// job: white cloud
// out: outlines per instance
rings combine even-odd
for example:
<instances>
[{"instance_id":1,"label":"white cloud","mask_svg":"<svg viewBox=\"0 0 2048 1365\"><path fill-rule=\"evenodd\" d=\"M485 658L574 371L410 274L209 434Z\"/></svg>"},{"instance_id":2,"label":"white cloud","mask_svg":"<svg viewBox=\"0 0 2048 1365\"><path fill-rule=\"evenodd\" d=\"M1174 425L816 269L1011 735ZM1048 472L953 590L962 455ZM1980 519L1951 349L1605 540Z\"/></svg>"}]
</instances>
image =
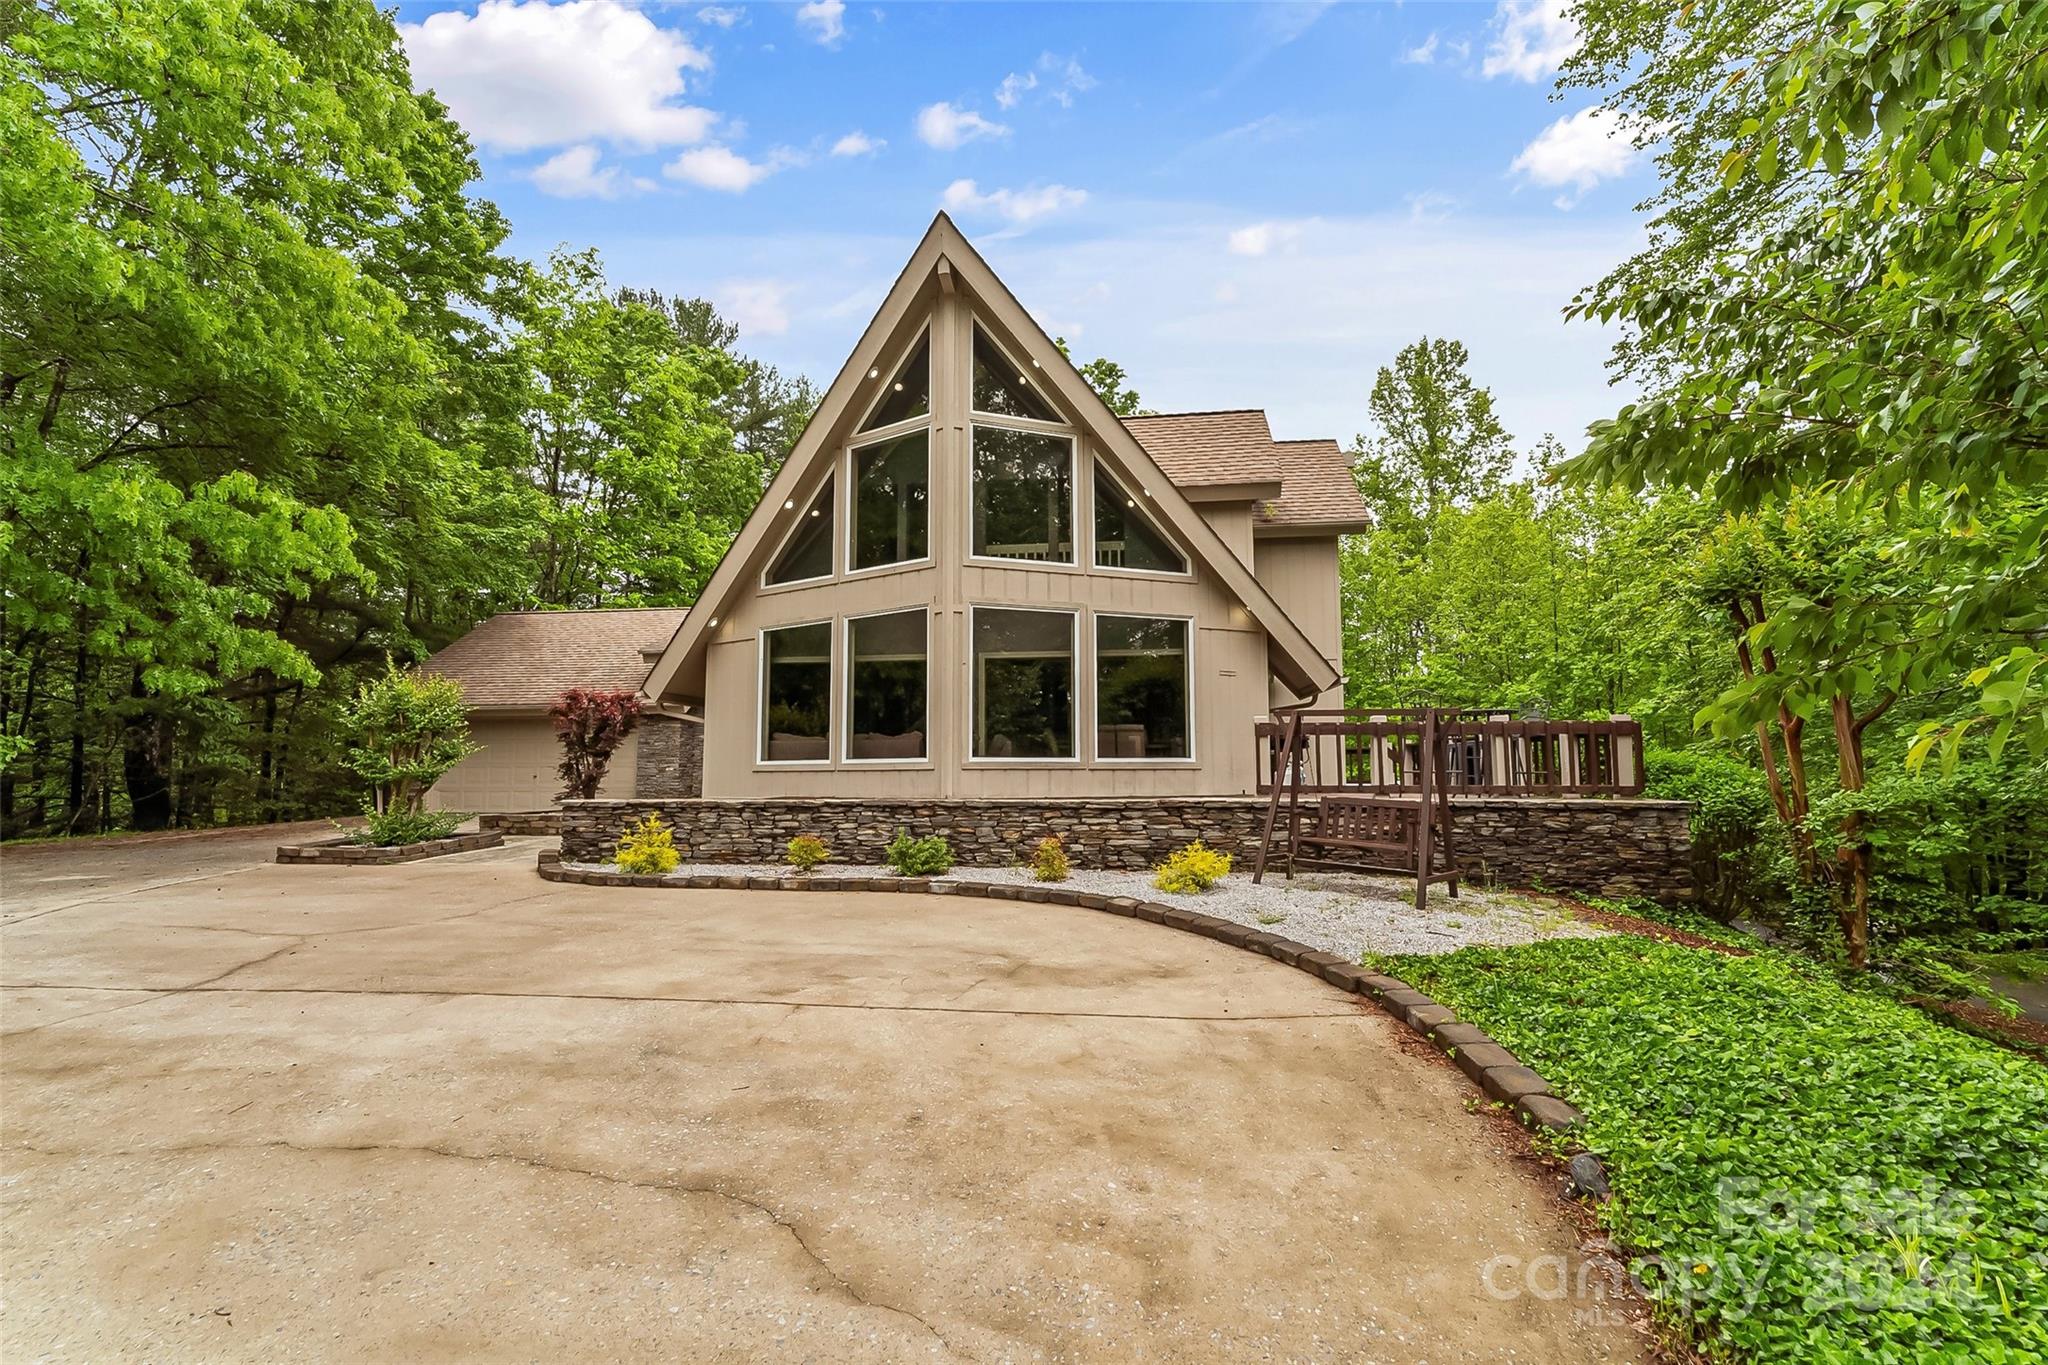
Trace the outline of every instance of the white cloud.
<instances>
[{"instance_id":1,"label":"white cloud","mask_svg":"<svg viewBox=\"0 0 2048 1365\"><path fill-rule=\"evenodd\" d=\"M1557 200L1559 207L1568 208L1600 181L1625 175L1643 155L1625 118L1610 110L1596 106L1554 121L1521 151L1510 168L1534 184L1553 188L1570 187L1574 192Z\"/></svg>"},{"instance_id":2,"label":"white cloud","mask_svg":"<svg viewBox=\"0 0 2048 1365\"><path fill-rule=\"evenodd\" d=\"M1047 51L1040 55L1033 67L1006 75L993 95L999 107L1006 110L1016 107L1029 92L1043 89L1045 98L1064 107L1071 107L1075 95L1094 88L1099 82L1072 56L1063 56Z\"/></svg>"},{"instance_id":3,"label":"white cloud","mask_svg":"<svg viewBox=\"0 0 2048 1365\"><path fill-rule=\"evenodd\" d=\"M913 124L921 141L936 149L949 150L980 138L1006 136L1010 130L1005 126L987 119L975 111L958 109L950 103L942 101L924 107L917 114Z\"/></svg>"},{"instance_id":4,"label":"white cloud","mask_svg":"<svg viewBox=\"0 0 2048 1365\"><path fill-rule=\"evenodd\" d=\"M700 22L723 29L730 29L740 22L743 17L743 12L739 7L713 5L700 8L695 15Z\"/></svg>"},{"instance_id":5,"label":"white cloud","mask_svg":"<svg viewBox=\"0 0 2048 1365\"><path fill-rule=\"evenodd\" d=\"M1034 72L1007 74L999 86L994 97L999 107L1006 110L1013 108L1019 103L1025 93L1037 87L1038 79Z\"/></svg>"},{"instance_id":6,"label":"white cloud","mask_svg":"<svg viewBox=\"0 0 2048 1365\"><path fill-rule=\"evenodd\" d=\"M529 178L544 193L554 197L615 199L629 191L642 191L653 187L652 182L639 177L628 177L618 166L599 166L600 154L596 145L585 143L570 147L543 162L529 173Z\"/></svg>"},{"instance_id":7,"label":"white cloud","mask_svg":"<svg viewBox=\"0 0 2048 1365\"><path fill-rule=\"evenodd\" d=\"M809 0L797 9L795 18L799 26L808 29L813 41L828 46L837 45L845 36L845 0Z\"/></svg>"},{"instance_id":8,"label":"white cloud","mask_svg":"<svg viewBox=\"0 0 2048 1365\"><path fill-rule=\"evenodd\" d=\"M724 281L712 289L712 296L720 313L740 328L742 334L781 335L788 331L790 323L787 301L793 287L789 282L776 279L735 279Z\"/></svg>"},{"instance_id":9,"label":"white cloud","mask_svg":"<svg viewBox=\"0 0 2048 1365\"><path fill-rule=\"evenodd\" d=\"M717 117L712 111L677 102L685 90L684 71L709 69L711 58L678 33L657 26L643 13L610 0L577 0L553 6L540 0L484 0L473 15L449 10L400 27L417 88L433 90L480 145L511 151L597 142L642 147L694 143L707 136Z\"/></svg>"},{"instance_id":10,"label":"white cloud","mask_svg":"<svg viewBox=\"0 0 2048 1365\"><path fill-rule=\"evenodd\" d=\"M1434 63L1440 44L1439 35L1433 30L1422 43L1412 48L1403 49L1399 57L1400 63L1427 65Z\"/></svg>"},{"instance_id":11,"label":"white cloud","mask_svg":"<svg viewBox=\"0 0 2048 1365\"><path fill-rule=\"evenodd\" d=\"M960 179L951 183L942 194L942 206L952 212L991 212L1020 225L1059 211L1078 207L1088 199L1085 191L1057 184L1014 190L1000 187L983 194L973 179Z\"/></svg>"},{"instance_id":12,"label":"white cloud","mask_svg":"<svg viewBox=\"0 0 2048 1365\"><path fill-rule=\"evenodd\" d=\"M871 137L856 129L840 137L831 147L830 154L836 157L855 157L875 154L887 145L885 140Z\"/></svg>"},{"instance_id":13,"label":"white cloud","mask_svg":"<svg viewBox=\"0 0 2048 1365\"><path fill-rule=\"evenodd\" d=\"M1523 81L1536 82L1560 67L1581 46L1582 38L1568 12L1566 0L1501 0L1494 18L1496 30L1483 61L1482 70L1485 77L1508 75Z\"/></svg>"},{"instance_id":14,"label":"white cloud","mask_svg":"<svg viewBox=\"0 0 2048 1365\"><path fill-rule=\"evenodd\" d=\"M1277 248L1289 245L1298 240L1302 232L1302 224L1276 221L1267 221L1232 230L1227 239L1228 248L1232 254L1254 258L1266 256Z\"/></svg>"},{"instance_id":15,"label":"white cloud","mask_svg":"<svg viewBox=\"0 0 2048 1365\"><path fill-rule=\"evenodd\" d=\"M1414 222L1442 222L1457 202L1453 196L1438 191L1428 190L1410 193L1404 197L1409 209L1410 220Z\"/></svg>"},{"instance_id":16,"label":"white cloud","mask_svg":"<svg viewBox=\"0 0 2048 1365\"><path fill-rule=\"evenodd\" d=\"M752 161L724 146L713 145L684 152L663 168L663 175L708 189L735 194L742 193L763 179L794 162L795 158L786 151L778 150L762 161Z\"/></svg>"}]
</instances>

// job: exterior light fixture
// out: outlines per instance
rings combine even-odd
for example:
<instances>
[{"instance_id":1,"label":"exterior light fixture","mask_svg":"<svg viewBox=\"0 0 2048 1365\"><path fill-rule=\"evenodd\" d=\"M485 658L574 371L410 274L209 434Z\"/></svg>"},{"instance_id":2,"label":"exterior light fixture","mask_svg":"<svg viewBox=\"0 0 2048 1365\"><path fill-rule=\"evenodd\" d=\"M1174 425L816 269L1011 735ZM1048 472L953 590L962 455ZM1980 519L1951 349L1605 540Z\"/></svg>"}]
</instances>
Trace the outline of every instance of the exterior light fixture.
<instances>
[{"instance_id":1,"label":"exterior light fixture","mask_svg":"<svg viewBox=\"0 0 2048 1365\"><path fill-rule=\"evenodd\" d=\"M880 372L878 368L871 368L868 378L873 379L879 378Z\"/></svg>"},{"instance_id":2,"label":"exterior light fixture","mask_svg":"<svg viewBox=\"0 0 2048 1365\"><path fill-rule=\"evenodd\" d=\"M793 499L789 499L785 501L784 510L792 510L796 507Z\"/></svg>"},{"instance_id":3,"label":"exterior light fixture","mask_svg":"<svg viewBox=\"0 0 2048 1365\"><path fill-rule=\"evenodd\" d=\"M902 392L905 386L900 382L893 384L894 391L898 392Z\"/></svg>"},{"instance_id":4,"label":"exterior light fixture","mask_svg":"<svg viewBox=\"0 0 2048 1365\"><path fill-rule=\"evenodd\" d=\"M708 623L708 628L716 628L719 623L719 618L713 616Z\"/></svg>"}]
</instances>

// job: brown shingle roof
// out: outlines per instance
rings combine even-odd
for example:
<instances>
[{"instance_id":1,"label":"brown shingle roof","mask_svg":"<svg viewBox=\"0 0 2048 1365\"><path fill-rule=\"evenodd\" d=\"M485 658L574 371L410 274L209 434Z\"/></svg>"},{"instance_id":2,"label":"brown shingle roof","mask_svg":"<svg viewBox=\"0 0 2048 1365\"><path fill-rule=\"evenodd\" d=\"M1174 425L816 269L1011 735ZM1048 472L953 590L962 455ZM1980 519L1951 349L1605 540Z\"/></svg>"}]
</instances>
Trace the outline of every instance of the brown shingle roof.
<instances>
[{"instance_id":1,"label":"brown shingle roof","mask_svg":"<svg viewBox=\"0 0 2048 1365\"><path fill-rule=\"evenodd\" d=\"M1370 518L1346 455L1333 439L1319 439L1275 442L1282 470L1283 493L1279 499L1260 504L1255 513L1255 525L1267 526L1340 524L1363 528Z\"/></svg>"},{"instance_id":2,"label":"brown shingle roof","mask_svg":"<svg viewBox=\"0 0 2048 1365\"><path fill-rule=\"evenodd\" d=\"M1143 415L1123 418L1124 425L1178 487L1194 487L1280 481L1281 474L1265 412L1256 409Z\"/></svg>"},{"instance_id":3,"label":"brown shingle roof","mask_svg":"<svg viewBox=\"0 0 2048 1365\"><path fill-rule=\"evenodd\" d=\"M660 651L687 615L685 608L504 612L487 620L431 657L423 668L461 682L468 704L479 708L546 707L561 691L573 686L637 691L653 662L643 651Z\"/></svg>"},{"instance_id":4,"label":"brown shingle roof","mask_svg":"<svg viewBox=\"0 0 2048 1365\"><path fill-rule=\"evenodd\" d=\"M1233 484L1280 483L1281 495L1258 504L1256 526L1363 526L1369 517L1344 454L1333 439L1274 441L1265 413L1256 409L1144 415L1122 420L1175 485L1187 488Z\"/></svg>"}]
</instances>

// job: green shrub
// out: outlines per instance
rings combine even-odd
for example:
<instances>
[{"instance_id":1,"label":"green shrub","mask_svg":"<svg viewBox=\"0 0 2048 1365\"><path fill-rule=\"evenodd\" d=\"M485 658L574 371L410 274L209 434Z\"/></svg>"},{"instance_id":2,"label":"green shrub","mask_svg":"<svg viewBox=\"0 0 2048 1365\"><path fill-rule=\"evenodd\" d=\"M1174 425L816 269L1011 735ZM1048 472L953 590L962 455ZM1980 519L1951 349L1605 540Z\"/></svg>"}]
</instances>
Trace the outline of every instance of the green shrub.
<instances>
[{"instance_id":1,"label":"green shrub","mask_svg":"<svg viewBox=\"0 0 2048 1365\"><path fill-rule=\"evenodd\" d=\"M382 812L365 808L366 827L354 836L356 842L377 847L390 847L446 838L469 816L460 812L433 810L410 811L390 810Z\"/></svg>"},{"instance_id":2,"label":"green shrub","mask_svg":"<svg viewBox=\"0 0 2048 1365\"><path fill-rule=\"evenodd\" d=\"M616 862L622 872L635 875L662 875L672 871L680 864L680 855L674 844L672 827L663 822L657 813L650 813L642 820L631 825L619 843Z\"/></svg>"},{"instance_id":3,"label":"green shrub","mask_svg":"<svg viewBox=\"0 0 2048 1365\"><path fill-rule=\"evenodd\" d=\"M1847 988L1824 967L1772 950L1742 958L1622 936L1373 960L1497 1038L1585 1114L1574 1140L1605 1157L1617 1198L1600 1213L1636 1259L1662 1312L1714 1345L1710 1354L1765 1362L2040 1361L2048 1351L2048 1072L2032 1061L1962 1034L1873 991Z\"/></svg>"},{"instance_id":4,"label":"green shrub","mask_svg":"<svg viewBox=\"0 0 2048 1365\"><path fill-rule=\"evenodd\" d=\"M1647 748L1644 757L1646 797L1694 802L1690 825L1694 865L1702 886L1701 907L1723 923L1782 896L1787 834L1777 815L1762 773L1741 760L1719 753Z\"/></svg>"},{"instance_id":5,"label":"green shrub","mask_svg":"<svg viewBox=\"0 0 2048 1365\"><path fill-rule=\"evenodd\" d=\"M480 748L469 740L468 714L460 685L451 679L435 675L401 671L394 666L362 686L342 711L342 725L351 742L347 760L351 768L372 786L371 809L381 812L413 813L420 811L426 792L440 776Z\"/></svg>"},{"instance_id":6,"label":"green shrub","mask_svg":"<svg viewBox=\"0 0 2048 1365\"><path fill-rule=\"evenodd\" d=\"M935 835L914 839L900 827L895 838L886 850L886 860L899 875L908 877L945 875L953 866L953 855L948 843L943 837Z\"/></svg>"},{"instance_id":7,"label":"green shrub","mask_svg":"<svg viewBox=\"0 0 2048 1365\"><path fill-rule=\"evenodd\" d=\"M1070 860L1059 835L1050 835L1040 840L1036 845L1029 863L1029 867L1035 880L1043 882L1054 882L1067 880L1071 872Z\"/></svg>"},{"instance_id":8,"label":"green shrub","mask_svg":"<svg viewBox=\"0 0 2048 1365\"><path fill-rule=\"evenodd\" d=\"M1232 866L1231 855L1211 850L1198 840L1172 853L1166 861L1155 868L1154 886L1162 891L1179 894L1191 894L1205 891L1230 873Z\"/></svg>"},{"instance_id":9,"label":"green shrub","mask_svg":"<svg viewBox=\"0 0 2048 1365\"><path fill-rule=\"evenodd\" d=\"M786 862L800 873L808 873L831 858L831 850L823 840L813 835L801 834L789 841L786 852Z\"/></svg>"}]
</instances>

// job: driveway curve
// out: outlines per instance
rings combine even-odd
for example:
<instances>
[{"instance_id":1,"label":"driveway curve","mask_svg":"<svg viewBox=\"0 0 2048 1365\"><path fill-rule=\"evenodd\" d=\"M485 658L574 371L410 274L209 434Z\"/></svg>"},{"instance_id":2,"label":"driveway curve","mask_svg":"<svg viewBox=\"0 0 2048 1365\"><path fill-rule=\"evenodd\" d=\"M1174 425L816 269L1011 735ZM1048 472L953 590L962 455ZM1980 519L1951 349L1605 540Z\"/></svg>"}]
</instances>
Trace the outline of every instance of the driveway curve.
<instances>
[{"instance_id":1,"label":"driveway curve","mask_svg":"<svg viewBox=\"0 0 2048 1365\"><path fill-rule=\"evenodd\" d=\"M1452 1070L1401 1051L1393 1024L1349 995L1249 953L1128 919L1047 905L931 897L621 890L541 883L524 840L505 849L395 868L274 867L211 844L181 871L177 844L82 886L88 849L29 850L0 863L0 1047L5 1359L305 1359L1186 1360L1578 1361L1640 1359L1645 1340L1613 1306L1531 1291L1523 1266L1577 1264L1577 1239L1541 1180L1510 1161Z\"/></svg>"}]
</instances>

